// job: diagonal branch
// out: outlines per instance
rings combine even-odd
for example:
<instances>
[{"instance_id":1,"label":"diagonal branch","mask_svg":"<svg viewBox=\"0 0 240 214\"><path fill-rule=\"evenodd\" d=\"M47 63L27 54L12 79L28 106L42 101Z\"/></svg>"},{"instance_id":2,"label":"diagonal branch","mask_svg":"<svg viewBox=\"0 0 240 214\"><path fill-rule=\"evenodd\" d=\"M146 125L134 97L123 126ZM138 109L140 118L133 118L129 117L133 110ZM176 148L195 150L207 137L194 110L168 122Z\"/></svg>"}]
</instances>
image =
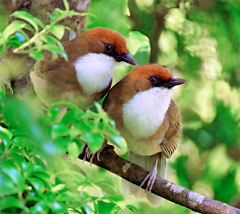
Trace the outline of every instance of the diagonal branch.
<instances>
[{"instance_id":1,"label":"diagonal branch","mask_svg":"<svg viewBox=\"0 0 240 214\"><path fill-rule=\"evenodd\" d=\"M219 201L213 200L185 188L172 183L162 178L157 177L154 184L151 192L173 202L190 209L196 212L210 214L217 214L221 213L228 214L240 214L240 209L233 207ZM92 163L107 170L139 186L147 174L148 172L142 168L128 161L123 159L117 155L114 151L112 146L107 146L102 150L100 157L101 161L98 161L95 157ZM82 160L84 156L84 152L78 156ZM145 185L142 187L145 188Z\"/></svg>"}]
</instances>

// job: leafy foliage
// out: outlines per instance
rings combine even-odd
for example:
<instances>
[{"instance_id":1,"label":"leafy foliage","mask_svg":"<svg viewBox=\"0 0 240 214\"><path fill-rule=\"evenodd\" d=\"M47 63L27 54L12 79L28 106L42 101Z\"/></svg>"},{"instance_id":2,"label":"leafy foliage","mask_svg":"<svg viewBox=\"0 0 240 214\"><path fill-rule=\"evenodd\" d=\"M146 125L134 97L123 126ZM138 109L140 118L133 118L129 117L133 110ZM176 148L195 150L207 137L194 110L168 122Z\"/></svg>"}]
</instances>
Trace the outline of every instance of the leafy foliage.
<instances>
[{"instance_id":1,"label":"leafy foliage","mask_svg":"<svg viewBox=\"0 0 240 214\"><path fill-rule=\"evenodd\" d=\"M6 53L8 48L12 48L14 53L26 53L32 58L36 60L42 60L44 55L40 52L44 50L50 51L53 55L53 58L55 58L59 55L67 59L67 56L61 43L59 40L63 37L65 29L70 29L67 27L56 23L67 17L71 17L75 15L81 15L70 9L66 0L64 1L65 9L66 10L62 10L57 7L54 12L55 15L48 13L50 22L47 26L39 19L33 16L29 13L24 11L18 11L14 12L11 16L19 19L14 21L5 28L0 34L0 55ZM30 39L26 32L26 31L32 33L33 36Z\"/></svg>"},{"instance_id":2,"label":"leafy foliage","mask_svg":"<svg viewBox=\"0 0 240 214\"><path fill-rule=\"evenodd\" d=\"M131 30L131 23L128 18L131 14L125 0L113 1L103 1L92 0L89 10L90 14L87 18L87 29L100 26L110 28L118 31L127 39L129 51L139 65L149 63L150 43L149 38L142 33L148 29L152 29L154 17L162 9L169 9L166 15L160 38L156 38L159 46L158 63L164 65L168 65L174 76L183 77L189 81L177 89L174 97L182 114L182 136L177 150L169 161L168 179L176 183L206 196L234 205L239 199L239 152L240 126L239 65L238 61L239 49L239 3L235 1L200 1L197 6L192 0L180 1L179 7L174 6L176 1L161 1L158 10L152 6L158 1L136 0L137 6L147 15L140 17L139 22L146 23L142 31ZM87 141L91 150L95 153L101 146L105 136L116 147L122 148L122 153L126 153L126 145L115 129L114 122L108 118L97 102L92 110L83 111L71 103L61 102L53 104L52 108L45 111L31 107L32 100L27 103L7 95L11 89L7 82L1 77L5 87L1 83L0 102L0 206L1 212L16 213L122 213L128 212L147 213L193 213L187 209L164 200L159 208L149 207L145 201L138 203L131 197L122 196L120 188L120 179L100 169L79 163L76 159L83 148L83 142ZM68 59L59 41L67 28L57 23L61 20L77 14L69 9L65 0L65 10L56 9L54 14L49 14L49 24L45 25L38 19L32 15L22 11L17 11L11 15L18 19L4 29L0 34L0 54L5 54L8 48L15 53L27 54L37 60L41 60L43 56L41 50L50 50L54 58L59 55ZM118 67L114 74L114 83L119 80L130 71L128 67ZM69 108L66 114L62 116L62 112L65 107ZM69 158L61 158L67 152Z\"/></svg>"},{"instance_id":3,"label":"leafy foliage","mask_svg":"<svg viewBox=\"0 0 240 214\"><path fill-rule=\"evenodd\" d=\"M96 103L97 113L89 110L84 112L76 106L65 102L57 103L37 120L28 106L21 101L11 97L6 97L5 87L2 85L0 96L1 100L0 153L1 170L0 173L0 210L10 212L18 211L24 213L46 213L50 211L54 213L66 213L69 209L82 213L88 212L88 210L101 210L106 206L108 210L120 209L118 203L124 199L118 196L110 195L109 192L114 193L116 192L112 184L105 181L93 182L83 170L76 165L75 160L82 151L83 147L83 140L87 140L89 147L94 154L101 146L105 137L111 140L115 146L122 148L126 148L123 139L115 129L115 125L113 121L109 119L99 104ZM84 190L88 186L102 189L102 197L94 197ZM61 112L61 106L70 108L65 115L59 119L59 115ZM70 160L62 160L62 156L68 151ZM92 204L92 209L89 204Z\"/></svg>"}]
</instances>

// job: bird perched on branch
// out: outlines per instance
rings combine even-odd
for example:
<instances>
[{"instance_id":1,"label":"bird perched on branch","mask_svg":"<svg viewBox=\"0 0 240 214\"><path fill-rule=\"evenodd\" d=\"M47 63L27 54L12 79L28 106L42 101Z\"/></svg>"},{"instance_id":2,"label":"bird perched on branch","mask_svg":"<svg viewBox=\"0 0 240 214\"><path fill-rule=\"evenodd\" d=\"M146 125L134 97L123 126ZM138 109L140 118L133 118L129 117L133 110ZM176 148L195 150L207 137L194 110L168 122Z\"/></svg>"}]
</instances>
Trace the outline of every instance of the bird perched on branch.
<instances>
[{"instance_id":1,"label":"bird perched on branch","mask_svg":"<svg viewBox=\"0 0 240 214\"><path fill-rule=\"evenodd\" d=\"M144 65L136 68L113 87L108 94L103 103L103 108L107 113L116 123L116 127L120 133L126 140L130 151L128 160L144 168L150 172L143 181L141 185L146 185L146 190L150 191L155 181L156 175L166 178L166 158L170 158L173 153L176 149L178 143L180 132L180 122L178 109L176 103L171 99L172 93L172 87L182 84L186 82L184 79L174 78L170 72L165 68L157 65ZM144 197L146 192L147 198L152 205L158 206L162 199L158 196L146 191L135 185L123 179L122 183L125 194L134 194L136 198L140 198Z\"/></svg>"},{"instance_id":2,"label":"bird perched on branch","mask_svg":"<svg viewBox=\"0 0 240 214\"><path fill-rule=\"evenodd\" d=\"M53 60L50 52L46 52L42 61L35 63L34 70L30 75L35 91L40 100L48 107L54 101L64 100L73 102L83 109L86 109L92 106L94 102L100 100L109 90L111 86L113 73L115 66L122 61L136 66L135 62L127 52L127 48L126 41L119 33L109 29L101 28L94 28L83 33L74 39L63 44L65 50L68 56L67 62L63 57Z\"/></svg>"}]
</instances>

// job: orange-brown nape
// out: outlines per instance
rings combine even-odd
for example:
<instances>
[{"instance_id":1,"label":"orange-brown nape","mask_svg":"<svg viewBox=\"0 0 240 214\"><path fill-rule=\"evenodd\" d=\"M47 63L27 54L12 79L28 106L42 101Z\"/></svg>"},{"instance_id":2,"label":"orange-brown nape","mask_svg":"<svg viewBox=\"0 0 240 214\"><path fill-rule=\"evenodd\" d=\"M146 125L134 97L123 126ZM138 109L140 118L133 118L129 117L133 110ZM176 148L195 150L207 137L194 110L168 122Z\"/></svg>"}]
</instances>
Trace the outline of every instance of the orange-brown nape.
<instances>
[{"instance_id":1,"label":"orange-brown nape","mask_svg":"<svg viewBox=\"0 0 240 214\"><path fill-rule=\"evenodd\" d=\"M121 35L121 34L112 30L103 28L95 28L88 31L88 40L90 40L94 38L97 38L103 42L103 43L112 45L114 46L117 53L119 54L126 53L128 52L127 47L126 41Z\"/></svg>"},{"instance_id":2,"label":"orange-brown nape","mask_svg":"<svg viewBox=\"0 0 240 214\"><path fill-rule=\"evenodd\" d=\"M158 77L158 78L166 81L172 78L173 78L173 76L167 69L163 67L158 65L154 65L150 64L151 65L145 65L137 67L129 74L129 79L130 77L131 81L137 81L141 78L149 79L152 76Z\"/></svg>"}]
</instances>

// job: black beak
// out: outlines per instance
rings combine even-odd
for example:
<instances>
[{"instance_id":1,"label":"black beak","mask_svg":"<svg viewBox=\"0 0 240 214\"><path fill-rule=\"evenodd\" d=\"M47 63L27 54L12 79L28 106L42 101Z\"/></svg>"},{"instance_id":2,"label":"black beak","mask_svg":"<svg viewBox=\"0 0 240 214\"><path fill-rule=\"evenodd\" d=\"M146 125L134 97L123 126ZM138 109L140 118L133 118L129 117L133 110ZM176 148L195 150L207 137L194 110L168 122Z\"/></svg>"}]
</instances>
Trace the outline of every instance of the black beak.
<instances>
[{"instance_id":1,"label":"black beak","mask_svg":"<svg viewBox=\"0 0 240 214\"><path fill-rule=\"evenodd\" d=\"M137 65L133 58L128 54L127 53L125 54L121 54L119 61L123 61L133 65Z\"/></svg>"},{"instance_id":2,"label":"black beak","mask_svg":"<svg viewBox=\"0 0 240 214\"><path fill-rule=\"evenodd\" d=\"M184 83L187 81L184 79L177 78L173 78L171 79L164 84L164 87L166 87L170 89L171 88L177 85L179 85Z\"/></svg>"}]
</instances>

